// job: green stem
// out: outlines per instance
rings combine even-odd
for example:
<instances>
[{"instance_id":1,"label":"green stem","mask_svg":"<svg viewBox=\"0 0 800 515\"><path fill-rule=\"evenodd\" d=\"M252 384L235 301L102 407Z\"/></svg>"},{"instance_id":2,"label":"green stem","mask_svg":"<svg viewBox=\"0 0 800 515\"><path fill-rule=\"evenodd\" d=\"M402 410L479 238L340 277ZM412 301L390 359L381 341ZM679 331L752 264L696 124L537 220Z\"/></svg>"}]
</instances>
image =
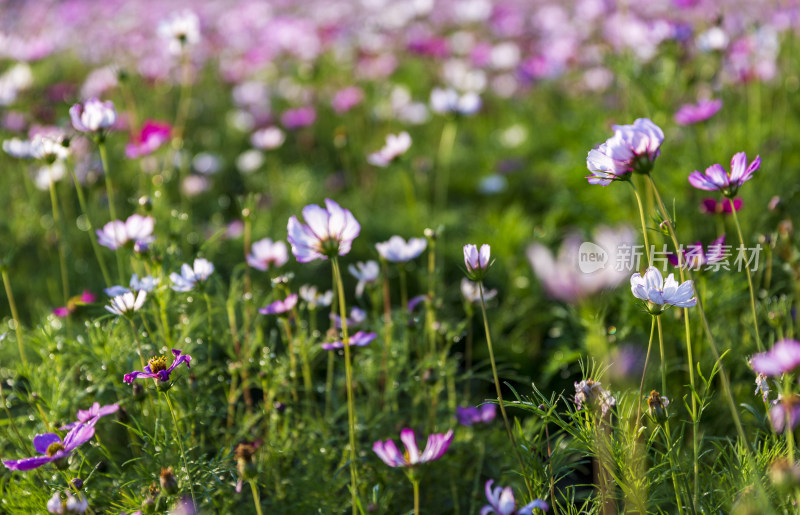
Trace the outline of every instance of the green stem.
<instances>
[{"instance_id":1,"label":"green stem","mask_svg":"<svg viewBox=\"0 0 800 515\"><path fill-rule=\"evenodd\" d=\"M0 269L5 290L8 300L14 322L14 326L17 340L20 358L25 369L28 367L27 359L24 351L20 320L12 290L11 289L7 268L3 265Z\"/></svg>"},{"instance_id":2,"label":"green stem","mask_svg":"<svg viewBox=\"0 0 800 515\"><path fill-rule=\"evenodd\" d=\"M751 273L749 266L745 262L745 270L748 282L750 296L750 300L757 345L760 353L764 350L759 330L757 312L756 313L755 294ZM742 252L744 251L745 245L741 228L736 210L734 206L732 198L727 198L730 204L734 222L739 239Z\"/></svg>"},{"instance_id":3,"label":"green stem","mask_svg":"<svg viewBox=\"0 0 800 515\"><path fill-rule=\"evenodd\" d=\"M486 311L483 285L482 281L479 281L479 287L481 302L481 307L489 355L493 373L493 377L496 389L497 399L509 438L513 446L520 465L523 476L530 499L534 498L531 484L527 474L523 459L518 447L510 424L507 416L503 400L494 356L491 336Z\"/></svg>"},{"instance_id":4,"label":"green stem","mask_svg":"<svg viewBox=\"0 0 800 515\"><path fill-rule=\"evenodd\" d=\"M640 195L633 181L628 181L633 189L635 197L637 202L640 218L642 229L643 238L645 249L645 253L648 265L649 266L652 264L650 256L650 247L648 238L643 206Z\"/></svg>"},{"instance_id":5,"label":"green stem","mask_svg":"<svg viewBox=\"0 0 800 515\"><path fill-rule=\"evenodd\" d=\"M664 351L662 328L660 317L656 316L656 320L658 331L659 343L661 374L661 395L667 395L667 385L666 380L667 374L667 370Z\"/></svg>"},{"instance_id":6,"label":"green stem","mask_svg":"<svg viewBox=\"0 0 800 515\"><path fill-rule=\"evenodd\" d=\"M641 403L643 396L643 387L651 350L656 324L656 315L652 316L651 328L647 351L644 364L638 398L636 422L637 431L641 413Z\"/></svg>"},{"instance_id":7,"label":"green stem","mask_svg":"<svg viewBox=\"0 0 800 515\"><path fill-rule=\"evenodd\" d=\"M447 120L441 134L437 156L437 163L434 206L435 212L439 215L446 207L449 182L449 177L452 152L456 138L457 128L456 120L451 118Z\"/></svg>"},{"instance_id":8,"label":"green stem","mask_svg":"<svg viewBox=\"0 0 800 515\"><path fill-rule=\"evenodd\" d=\"M251 479L249 482L251 487L253 498L254 504L258 515L262 515L262 512L260 504L260 500L257 488L255 481Z\"/></svg>"},{"instance_id":9,"label":"green stem","mask_svg":"<svg viewBox=\"0 0 800 515\"><path fill-rule=\"evenodd\" d=\"M291 392L293 401L297 404L298 398L296 380L296 360L291 328L288 317L281 316L281 319L284 325L287 343L287 350L290 360L290 374Z\"/></svg>"},{"instance_id":10,"label":"green stem","mask_svg":"<svg viewBox=\"0 0 800 515\"><path fill-rule=\"evenodd\" d=\"M337 256L331 259L335 283L338 293L340 314L342 329L342 340L344 349L348 415L349 436L350 448L350 461L352 508L353 515L357 514L358 499L356 457L356 441L355 437L356 425L356 417L353 394L352 375L350 345L347 327L346 310L344 290Z\"/></svg>"},{"instance_id":11,"label":"green stem","mask_svg":"<svg viewBox=\"0 0 800 515\"><path fill-rule=\"evenodd\" d=\"M108 200L110 217L111 221L118 220L115 205L114 189L109 166L105 142L101 139L97 142L103 168ZM126 284L124 277L123 261L121 252L118 247L115 251L118 269L118 273L120 284Z\"/></svg>"},{"instance_id":12,"label":"green stem","mask_svg":"<svg viewBox=\"0 0 800 515\"><path fill-rule=\"evenodd\" d=\"M419 480L413 479L412 480L414 500L414 514L419 515Z\"/></svg>"},{"instance_id":13,"label":"green stem","mask_svg":"<svg viewBox=\"0 0 800 515\"><path fill-rule=\"evenodd\" d=\"M55 187L55 182L49 179L49 191L51 203L51 208L56 236L60 269L63 296L65 307L69 302L69 280L66 262L65 247L65 241L60 213L57 193Z\"/></svg>"},{"instance_id":14,"label":"green stem","mask_svg":"<svg viewBox=\"0 0 800 515\"><path fill-rule=\"evenodd\" d=\"M785 408L785 423L784 431L786 436L787 448L787 456L790 464L795 464L794 457L795 454L794 449L794 437L793 428L791 422L791 409L788 404L791 400L791 387L792 383L790 374L784 374L783 395L783 400Z\"/></svg>"},{"instance_id":15,"label":"green stem","mask_svg":"<svg viewBox=\"0 0 800 515\"><path fill-rule=\"evenodd\" d=\"M183 444L183 440L179 426L179 424L169 396L167 391L163 392L175 426L175 437L178 442L184 467L186 472L193 504L196 508L197 505L195 496L189 467L187 462Z\"/></svg>"},{"instance_id":16,"label":"green stem","mask_svg":"<svg viewBox=\"0 0 800 515\"><path fill-rule=\"evenodd\" d=\"M105 263L102 258L93 225L90 218L82 188L78 180L73 167L69 166L68 167L74 183L79 203L82 213L85 217L92 247L101 270L103 277L107 287L113 286Z\"/></svg>"}]
</instances>

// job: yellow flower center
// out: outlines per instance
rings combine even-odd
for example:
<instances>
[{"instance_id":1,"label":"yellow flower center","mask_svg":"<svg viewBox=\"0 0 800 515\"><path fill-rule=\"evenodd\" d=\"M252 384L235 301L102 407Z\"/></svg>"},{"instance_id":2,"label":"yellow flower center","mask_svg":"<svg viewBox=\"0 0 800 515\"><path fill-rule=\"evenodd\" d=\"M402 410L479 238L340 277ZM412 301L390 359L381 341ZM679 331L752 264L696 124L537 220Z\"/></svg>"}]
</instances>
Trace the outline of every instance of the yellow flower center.
<instances>
[{"instance_id":1,"label":"yellow flower center","mask_svg":"<svg viewBox=\"0 0 800 515\"><path fill-rule=\"evenodd\" d=\"M49 457L51 457L58 453L59 451L63 451L65 449L62 443L60 442L55 442L51 444L47 447L46 454Z\"/></svg>"},{"instance_id":2,"label":"yellow flower center","mask_svg":"<svg viewBox=\"0 0 800 515\"><path fill-rule=\"evenodd\" d=\"M148 362L151 372L154 374L167 369L167 356L153 356Z\"/></svg>"}]
</instances>

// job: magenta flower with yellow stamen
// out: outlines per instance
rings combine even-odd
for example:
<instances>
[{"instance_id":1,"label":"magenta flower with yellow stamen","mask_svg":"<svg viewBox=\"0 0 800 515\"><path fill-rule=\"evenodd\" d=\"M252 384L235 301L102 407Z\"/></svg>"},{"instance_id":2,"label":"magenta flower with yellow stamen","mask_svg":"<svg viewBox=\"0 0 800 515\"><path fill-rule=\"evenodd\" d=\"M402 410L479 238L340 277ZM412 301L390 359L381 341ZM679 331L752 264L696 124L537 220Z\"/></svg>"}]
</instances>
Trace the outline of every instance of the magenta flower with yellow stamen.
<instances>
[{"instance_id":1,"label":"magenta flower with yellow stamen","mask_svg":"<svg viewBox=\"0 0 800 515\"><path fill-rule=\"evenodd\" d=\"M169 381L171 373L182 363L186 363L188 369L190 368L191 356L183 354L181 350L175 349L171 349L175 359L171 365L167 367L167 356L155 356L149 360L143 371L135 371L124 375L123 381L131 385L134 380L140 377L145 378L157 378L161 383Z\"/></svg>"},{"instance_id":2,"label":"magenta flower with yellow stamen","mask_svg":"<svg viewBox=\"0 0 800 515\"><path fill-rule=\"evenodd\" d=\"M639 118L631 125L613 126L614 136L598 147L589 152L587 158L587 166L592 175L586 176L589 183L606 186L614 181L630 179L630 173L640 173L647 174L652 170L655 160L660 154L660 146L664 139L664 132L649 119Z\"/></svg>"}]
</instances>

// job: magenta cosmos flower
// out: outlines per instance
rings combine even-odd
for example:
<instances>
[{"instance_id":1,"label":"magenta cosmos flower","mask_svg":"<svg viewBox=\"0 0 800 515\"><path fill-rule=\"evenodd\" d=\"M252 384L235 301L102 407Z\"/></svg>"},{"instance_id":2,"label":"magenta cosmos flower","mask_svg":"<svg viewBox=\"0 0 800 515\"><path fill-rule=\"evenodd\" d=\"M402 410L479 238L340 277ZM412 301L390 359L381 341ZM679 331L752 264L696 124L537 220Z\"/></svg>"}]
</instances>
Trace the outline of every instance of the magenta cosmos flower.
<instances>
[{"instance_id":1,"label":"magenta cosmos flower","mask_svg":"<svg viewBox=\"0 0 800 515\"><path fill-rule=\"evenodd\" d=\"M511 487L504 488L500 487L492 488L494 480L488 480L485 486L486 497L489 504L484 506L481 510L480 515L487 515L491 514L500 515L531 515L534 509L539 509L546 511L550 508L544 500L537 499L524 506L517 510L516 507L516 501Z\"/></svg>"},{"instance_id":2,"label":"magenta cosmos flower","mask_svg":"<svg viewBox=\"0 0 800 515\"><path fill-rule=\"evenodd\" d=\"M171 127L168 123L149 120L146 120L139 133L133 136L132 141L126 145L125 153L127 157L132 159L144 156L153 152L159 148L165 143L170 140L171 134Z\"/></svg>"},{"instance_id":3,"label":"magenta cosmos flower","mask_svg":"<svg viewBox=\"0 0 800 515\"><path fill-rule=\"evenodd\" d=\"M281 116L281 122L284 127L291 130L298 129L312 125L316 119L316 110L312 107L308 106L286 110Z\"/></svg>"},{"instance_id":4,"label":"magenta cosmos flower","mask_svg":"<svg viewBox=\"0 0 800 515\"><path fill-rule=\"evenodd\" d=\"M682 106L674 115L674 119L677 124L685 126L701 122L710 118L720 110L722 106L722 101L718 99L716 100L701 100L694 104L687 104Z\"/></svg>"},{"instance_id":5,"label":"magenta cosmos flower","mask_svg":"<svg viewBox=\"0 0 800 515\"><path fill-rule=\"evenodd\" d=\"M731 203L725 200L717 201L712 198L706 198L701 201L700 210L702 213L711 214L723 214L728 215L732 213L734 208L738 212L741 208L743 203L741 198L737 198L733 199L733 208L731 207Z\"/></svg>"},{"instance_id":6,"label":"magenta cosmos flower","mask_svg":"<svg viewBox=\"0 0 800 515\"><path fill-rule=\"evenodd\" d=\"M149 360L143 371L135 371L124 375L124 382L131 384L137 377L150 378L156 378L161 382L168 382L171 374L175 368L184 362L190 368L191 355L183 355L181 350L175 349L171 349L175 359L171 365L167 367L167 356L155 356Z\"/></svg>"},{"instance_id":7,"label":"magenta cosmos flower","mask_svg":"<svg viewBox=\"0 0 800 515\"><path fill-rule=\"evenodd\" d=\"M778 376L792 371L800 365L800 342L792 339L786 339L776 342L771 350L754 355L750 361L751 365L755 371L766 376Z\"/></svg>"},{"instance_id":8,"label":"magenta cosmos flower","mask_svg":"<svg viewBox=\"0 0 800 515\"><path fill-rule=\"evenodd\" d=\"M655 160L660 154L660 147L664 138L663 131L649 119L639 118L631 125L613 126L614 136L598 147L590 151L587 157L587 166L592 175L586 176L590 184L596 184L605 186L616 180L628 180L630 173L648 173L652 170Z\"/></svg>"},{"instance_id":9,"label":"magenta cosmos flower","mask_svg":"<svg viewBox=\"0 0 800 515\"><path fill-rule=\"evenodd\" d=\"M108 129L112 127L116 120L116 113L114 105L111 101L101 101L96 98L88 99L84 104L76 104L71 107L69 111L72 124L77 131L89 133L97 133Z\"/></svg>"},{"instance_id":10,"label":"magenta cosmos flower","mask_svg":"<svg viewBox=\"0 0 800 515\"><path fill-rule=\"evenodd\" d=\"M302 211L306 224L301 224L295 216L290 217L288 224L288 238L292 252L298 261L304 263L319 259L325 259L337 256L345 255L350 251L353 240L360 234L360 225L350 211L342 208L333 200L325 199L326 209L314 204L305 207Z\"/></svg>"},{"instance_id":11,"label":"magenta cosmos flower","mask_svg":"<svg viewBox=\"0 0 800 515\"><path fill-rule=\"evenodd\" d=\"M80 295L75 296L69 299L66 306L54 308L52 311L56 316L63 318L68 316L77 310L80 306L84 306L90 304L96 300L96 296L87 290L83 290L85 291Z\"/></svg>"},{"instance_id":12,"label":"magenta cosmos flower","mask_svg":"<svg viewBox=\"0 0 800 515\"><path fill-rule=\"evenodd\" d=\"M377 337L377 333L371 332L358 331L349 338L349 347L358 346L365 346L372 342ZM335 350L345 348L343 343L341 340L332 342L324 343L320 346L325 350Z\"/></svg>"},{"instance_id":13,"label":"magenta cosmos flower","mask_svg":"<svg viewBox=\"0 0 800 515\"><path fill-rule=\"evenodd\" d=\"M746 182L752 178L754 172L759 168L761 163L760 156L757 156L748 167L746 154L740 151L731 158L731 171L729 175L720 164L714 164L706 169L705 174L695 171L691 174L688 179L691 185L699 189L709 191L719 191L727 197L731 198L735 196L739 188Z\"/></svg>"},{"instance_id":14,"label":"magenta cosmos flower","mask_svg":"<svg viewBox=\"0 0 800 515\"><path fill-rule=\"evenodd\" d=\"M259 309L259 312L266 315L279 315L291 311L296 306L298 299L298 294L291 294L282 300L277 300L268 305L263 308Z\"/></svg>"},{"instance_id":15,"label":"magenta cosmos flower","mask_svg":"<svg viewBox=\"0 0 800 515\"><path fill-rule=\"evenodd\" d=\"M708 244L707 251L704 251L701 241L681 248L677 254L670 253L667 257L670 262L673 266L679 266L679 255L682 255L683 267L698 270L704 266L713 264L723 260L725 253L725 234Z\"/></svg>"},{"instance_id":16,"label":"magenta cosmos flower","mask_svg":"<svg viewBox=\"0 0 800 515\"><path fill-rule=\"evenodd\" d=\"M264 271L268 270L271 266L276 268L284 265L288 260L288 250L285 243L282 241L273 242L270 238L266 238L253 243L251 247L251 252L245 257L248 265L259 270Z\"/></svg>"},{"instance_id":17,"label":"magenta cosmos flower","mask_svg":"<svg viewBox=\"0 0 800 515\"><path fill-rule=\"evenodd\" d=\"M392 467L412 467L419 464L439 459L447 450L453 438L453 430L443 434L430 434L424 450L421 454L416 443L415 433L413 429L406 428L401 431L401 439L406 449L405 453L400 452L393 440L374 442L373 450L383 462Z\"/></svg>"},{"instance_id":18,"label":"magenta cosmos flower","mask_svg":"<svg viewBox=\"0 0 800 515\"><path fill-rule=\"evenodd\" d=\"M74 449L90 440L95 434L94 425L79 424L69 431L63 439L54 433L48 433L36 435L33 440L34 448L41 455L17 460L8 460L3 462L6 467L11 470L25 471L34 469L51 462L56 462L57 467L62 468L66 466L66 459Z\"/></svg>"}]
</instances>

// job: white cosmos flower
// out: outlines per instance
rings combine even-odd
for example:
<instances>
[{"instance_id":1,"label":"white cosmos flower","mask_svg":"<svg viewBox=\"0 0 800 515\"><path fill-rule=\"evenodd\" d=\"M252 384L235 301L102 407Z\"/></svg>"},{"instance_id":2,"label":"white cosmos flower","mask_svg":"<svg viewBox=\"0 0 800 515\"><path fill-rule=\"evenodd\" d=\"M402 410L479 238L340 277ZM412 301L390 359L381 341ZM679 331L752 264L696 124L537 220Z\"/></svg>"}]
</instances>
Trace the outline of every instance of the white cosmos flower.
<instances>
[{"instance_id":1,"label":"white cosmos flower","mask_svg":"<svg viewBox=\"0 0 800 515\"><path fill-rule=\"evenodd\" d=\"M137 311L141 308L145 301L147 296L147 292L143 290L135 294L130 291L114 297L110 301L110 305L105 306L105 309L114 314L121 316L127 316L132 313Z\"/></svg>"},{"instance_id":2,"label":"white cosmos flower","mask_svg":"<svg viewBox=\"0 0 800 515\"><path fill-rule=\"evenodd\" d=\"M692 281L688 280L681 284L674 279L674 274L670 274L665 281L656 267L649 267L643 276L637 272L631 276L631 290L635 297L648 302L651 307L661 306L655 309L660 312L669 305L680 307L694 307L697 302L694 292Z\"/></svg>"}]
</instances>

